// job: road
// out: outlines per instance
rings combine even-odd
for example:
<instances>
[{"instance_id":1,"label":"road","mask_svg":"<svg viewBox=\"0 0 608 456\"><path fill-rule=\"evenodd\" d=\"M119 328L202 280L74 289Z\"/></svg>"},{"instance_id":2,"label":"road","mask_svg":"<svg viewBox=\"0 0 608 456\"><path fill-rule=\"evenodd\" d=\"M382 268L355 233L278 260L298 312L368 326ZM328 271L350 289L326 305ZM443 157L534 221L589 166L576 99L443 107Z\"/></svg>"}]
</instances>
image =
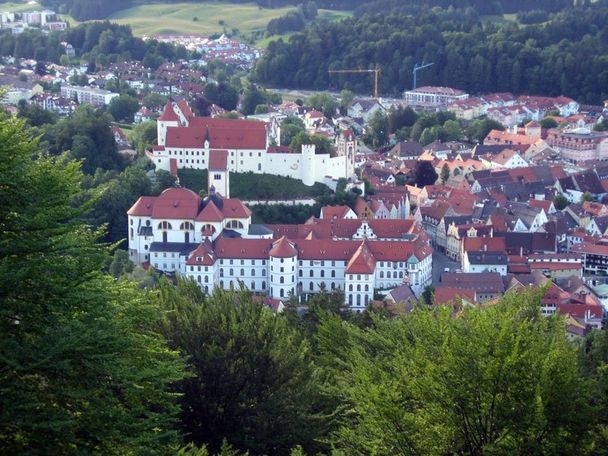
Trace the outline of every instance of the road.
<instances>
[{"instance_id":1,"label":"road","mask_svg":"<svg viewBox=\"0 0 608 456\"><path fill-rule=\"evenodd\" d=\"M442 253L435 250L433 253L432 266L433 264L433 285L439 284L441 274L444 272L445 268L449 267L452 272L460 268L460 263L453 261L446 256Z\"/></svg>"}]
</instances>

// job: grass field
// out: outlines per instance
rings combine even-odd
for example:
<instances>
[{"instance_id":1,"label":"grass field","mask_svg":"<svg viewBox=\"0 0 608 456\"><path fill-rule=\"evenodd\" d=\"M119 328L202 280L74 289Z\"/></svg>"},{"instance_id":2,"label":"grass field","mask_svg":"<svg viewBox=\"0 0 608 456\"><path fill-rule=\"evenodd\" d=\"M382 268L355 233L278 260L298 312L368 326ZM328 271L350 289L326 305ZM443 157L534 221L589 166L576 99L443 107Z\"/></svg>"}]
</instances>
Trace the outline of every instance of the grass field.
<instances>
[{"instance_id":1,"label":"grass field","mask_svg":"<svg viewBox=\"0 0 608 456\"><path fill-rule=\"evenodd\" d=\"M0 11L16 12L15 13L21 12L39 10L43 7L38 3L34 1L29 2L8 2L0 4Z\"/></svg>"},{"instance_id":2,"label":"grass field","mask_svg":"<svg viewBox=\"0 0 608 456\"><path fill-rule=\"evenodd\" d=\"M265 29L268 22L272 19L283 15L296 9L291 7L272 9L259 8L255 3L233 4L214 2L200 3L149 4L137 6L116 12L108 18L113 22L130 25L135 35L151 35L167 33L192 33L207 34L222 33L224 29L230 32L234 29L238 29L240 33L248 33ZM192 20L196 17L197 21Z\"/></svg>"}]
</instances>

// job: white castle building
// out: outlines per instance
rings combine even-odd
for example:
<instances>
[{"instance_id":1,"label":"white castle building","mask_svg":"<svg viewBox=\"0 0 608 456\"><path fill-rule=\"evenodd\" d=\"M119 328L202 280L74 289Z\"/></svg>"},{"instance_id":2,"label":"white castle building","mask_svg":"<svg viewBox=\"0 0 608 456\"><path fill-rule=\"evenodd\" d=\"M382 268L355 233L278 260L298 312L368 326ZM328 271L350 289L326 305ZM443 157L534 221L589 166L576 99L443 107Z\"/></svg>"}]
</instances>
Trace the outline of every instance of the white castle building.
<instances>
[{"instance_id":1,"label":"white castle building","mask_svg":"<svg viewBox=\"0 0 608 456\"><path fill-rule=\"evenodd\" d=\"M221 197L211 186L209 197L202 199L189 189L169 188L156 197L140 197L128 212L130 259L140 265L147 263L159 271L193 278L205 292L211 293L215 287L228 288L243 285L254 292L264 294L274 299L287 300L291 294L300 297L309 293L316 293L324 286L329 290L340 288L344 291L346 303L354 310L361 311L373 298L375 289L388 289L409 283L416 295L421 294L432 279L432 252L425 234L415 220L312 219L301 225L256 225L251 223L251 212L239 199Z\"/></svg>"},{"instance_id":2,"label":"white castle building","mask_svg":"<svg viewBox=\"0 0 608 456\"><path fill-rule=\"evenodd\" d=\"M208 169L211 151L226 151L228 156L227 169L232 172L242 172L265 173L290 177L301 180L306 185L311 186L316 182L326 183L341 178L350 178L354 173L354 155L356 148L356 138L350 130L343 131L337 142L337 153L334 158L327 154L316 154L314 145L303 145L301 152L293 153L288 148L271 146L271 139L280 144L280 128L259 121L196 117L185 101L175 102L169 100L157 122L157 133L158 143L148 155L158 169L166 170L174 174L181 168Z\"/></svg>"}]
</instances>

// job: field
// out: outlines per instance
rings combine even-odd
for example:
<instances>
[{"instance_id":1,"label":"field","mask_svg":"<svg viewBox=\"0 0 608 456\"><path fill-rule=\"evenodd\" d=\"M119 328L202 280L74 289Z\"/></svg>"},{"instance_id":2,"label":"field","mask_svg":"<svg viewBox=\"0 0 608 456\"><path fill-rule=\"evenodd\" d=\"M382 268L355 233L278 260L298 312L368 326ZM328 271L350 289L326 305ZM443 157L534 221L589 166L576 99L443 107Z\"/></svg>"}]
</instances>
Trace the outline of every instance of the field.
<instances>
[{"instance_id":1,"label":"field","mask_svg":"<svg viewBox=\"0 0 608 456\"><path fill-rule=\"evenodd\" d=\"M108 18L113 22L130 25L135 35L151 35L169 33L183 33L212 34L221 33L225 30L231 32L236 29L241 33L247 33L264 30L271 19L281 16L296 9L292 7L272 9L262 8L253 3L233 4L214 2L200 3L147 4L137 6L116 12Z\"/></svg>"},{"instance_id":2,"label":"field","mask_svg":"<svg viewBox=\"0 0 608 456\"><path fill-rule=\"evenodd\" d=\"M38 3L34 1L29 2L8 2L0 4L0 10L3 11L14 12L16 13L28 11L39 10L43 7Z\"/></svg>"}]
</instances>

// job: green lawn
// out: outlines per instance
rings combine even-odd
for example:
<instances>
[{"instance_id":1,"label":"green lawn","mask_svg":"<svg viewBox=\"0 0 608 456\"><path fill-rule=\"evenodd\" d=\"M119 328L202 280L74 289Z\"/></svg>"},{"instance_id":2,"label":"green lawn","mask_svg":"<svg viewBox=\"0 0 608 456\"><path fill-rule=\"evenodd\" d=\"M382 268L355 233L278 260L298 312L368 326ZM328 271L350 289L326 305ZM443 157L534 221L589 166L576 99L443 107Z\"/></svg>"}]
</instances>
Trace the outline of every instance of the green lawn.
<instances>
[{"instance_id":1,"label":"green lawn","mask_svg":"<svg viewBox=\"0 0 608 456\"><path fill-rule=\"evenodd\" d=\"M268 22L272 19L283 15L290 11L294 11L295 7L288 7L273 9L260 8L254 3L233 4L214 2L199 3L148 4L137 6L116 12L108 18L113 22L131 25L134 34L139 36L169 33L192 33L207 34L222 33L224 29L230 32L234 29L238 29L240 33L248 33L265 29ZM192 20L196 17L197 21Z\"/></svg>"},{"instance_id":2,"label":"green lawn","mask_svg":"<svg viewBox=\"0 0 608 456\"><path fill-rule=\"evenodd\" d=\"M43 8L38 2L31 3L25 2L10 2L2 3L0 6L0 11L14 12L16 13L21 12L39 10Z\"/></svg>"}]
</instances>

